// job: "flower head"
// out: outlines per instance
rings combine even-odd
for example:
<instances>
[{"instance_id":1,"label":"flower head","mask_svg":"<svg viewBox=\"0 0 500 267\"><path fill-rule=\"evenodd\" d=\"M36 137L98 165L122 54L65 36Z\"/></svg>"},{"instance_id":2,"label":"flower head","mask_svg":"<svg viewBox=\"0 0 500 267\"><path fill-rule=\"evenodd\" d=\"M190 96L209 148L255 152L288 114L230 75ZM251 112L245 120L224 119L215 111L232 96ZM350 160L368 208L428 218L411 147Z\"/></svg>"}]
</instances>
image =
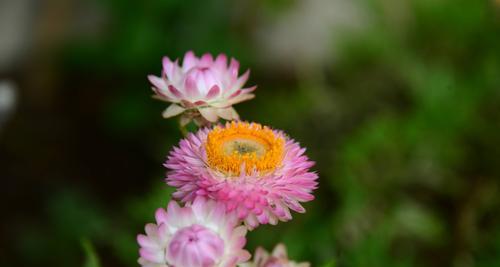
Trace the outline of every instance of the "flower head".
<instances>
[{"instance_id":1,"label":"flower head","mask_svg":"<svg viewBox=\"0 0 500 267\"><path fill-rule=\"evenodd\" d=\"M147 79L152 83L156 98L173 103L164 111L163 116L167 118L183 113L183 121L187 122L191 119L195 119L198 124L204 124L204 122L215 122L220 118L228 120L238 119L238 115L231 105L250 99L255 96L251 93L256 87L246 88L242 87L247 80L249 75L249 71L245 72L242 76L238 77L239 62L232 58L228 66L226 55L220 54L214 59L211 54L205 54L200 58L196 57L191 50L185 54L182 66L179 66L178 61L173 62L167 57L163 57L163 68L161 78L150 74Z\"/></svg>"},{"instance_id":2,"label":"flower head","mask_svg":"<svg viewBox=\"0 0 500 267\"><path fill-rule=\"evenodd\" d=\"M146 224L146 235L138 235L137 239L140 246L140 257L138 261L143 267L166 267L170 266L181 267L232 267L251 258L249 254L243 247L246 242L246 227L238 225L237 220L230 214L226 214L223 206L212 201L197 197L192 204L181 208L174 200L170 202L166 211L161 208L156 211L156 224Z\"/></svg>"},{"instance_id":3,"label":"flower head","mask_svg":"<svg viewBox=\"0 0 500 267\"><path fill-rule=\"evenodd\" d=\"M271 254L270 254L265 250L261 247L257 248L254 257L253 262L244 263L239 265L241 267L308 267L311 265L307 262L297 263L288 259L286 248L283 244L278 244L273 250Z\"/></svg>"},{"instance_id":4,"label":"flower head","mask_svg":"<svg viewBox=\"0 0 500 267\"><path fill-rule=\"evenodd\" d=\"M217 126L200 130L195 134L191 134L178 145L170 154L165 165L169 170L166 180L169 185L178 188L173 196L184 202L191 202L198 196L204 196L220 203L224 203L228 212L235 212L240 220L244 221L251 230L260 224L276 224L279 220L286 221L291 219L290 209L301 213L306 211L299 202L305 202L313 199L312 191L317 187L317 174L308 169L315 164L304 155L305 149L300 147L294 140L287 137L284 133L259 124L243 122L229 122L222 126Z\"/></svg>"}]
</instances>

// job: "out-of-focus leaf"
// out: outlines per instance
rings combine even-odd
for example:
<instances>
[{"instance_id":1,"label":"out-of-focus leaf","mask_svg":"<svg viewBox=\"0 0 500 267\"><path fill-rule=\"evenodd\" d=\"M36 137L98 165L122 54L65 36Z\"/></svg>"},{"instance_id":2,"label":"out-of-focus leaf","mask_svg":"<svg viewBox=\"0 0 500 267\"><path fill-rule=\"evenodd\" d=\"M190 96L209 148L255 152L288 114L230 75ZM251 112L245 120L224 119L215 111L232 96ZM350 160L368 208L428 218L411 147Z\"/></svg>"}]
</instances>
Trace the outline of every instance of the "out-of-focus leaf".
<instances>
[{"instance_id":1,"label":"out-of-focus leaf","mask_svg":"<svg viewBox=\"0 0 500 267\"><path fill-rule=\"evenodd\" d=\"M329 262L324 264L324 265L321 266L323 267L334 267L336 266L336 262L333 260Z\"/></svg>"},{"instance_id":2,"label":"out-of-focus leaf","mask_svg":"<svg viewBox=\"0 0 500 267\"><path fill-rule=\"evenodd\" d=\"M101 267L100 262L97 254L91 242L87 239L81 239L81 244L85 254L85 261L83 267Z\"/></svg>"}]
</instances>

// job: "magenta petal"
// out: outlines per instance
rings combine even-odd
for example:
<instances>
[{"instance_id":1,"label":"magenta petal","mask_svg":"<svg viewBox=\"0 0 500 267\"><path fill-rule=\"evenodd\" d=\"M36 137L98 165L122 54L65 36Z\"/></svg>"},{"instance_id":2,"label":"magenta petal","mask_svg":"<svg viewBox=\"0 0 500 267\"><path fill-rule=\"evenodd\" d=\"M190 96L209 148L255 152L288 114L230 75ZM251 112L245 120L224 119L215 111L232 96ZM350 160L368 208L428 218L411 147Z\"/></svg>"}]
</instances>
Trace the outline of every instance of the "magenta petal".
<instances>
[{"instance_id":1,"label":"magenta petal","mask_svg":"<svg viewBox=\"0 0 500 267\"><path fill-rule=\"evenodd\" d=\"M208 66L212 64L213 62L213 58L211 54L207 53L203 55L200 60L200 65L204 66Z\"/></svg>"},{"instance_id":2,"label":"magenta petal","mask_svg":"<svg viewBox=\"0 0 500 267\"><path fill-rule=\"evenodd\" d=\"M200 100L195 102L194 101L194 105L198 106L202 106L207 105L207 102Z\"/></svg>"},{"instance_id":3,"label":"magenta petal","mask_svg":"<svg viewBox=\"0 0 500 267\"><path fill-rule=\"evenodd\" d=\"M211 99L219 95L220 91L220 90L219 86L215 85L214 86L213 85L207 94L206 97L207 99Z\"/></svg>"},{"instance_id":4,"label":"magenta petal","mask_svg":"<svg viewBox=\"0 0 500 267\"><path fill-rule=\"evenodd\" d=\"M182 98L183 96L181 92L177 90L174 86L170 85L169 84L168 88L171 93L175 96L179 98Z\"/></svg>"},{"instance_id":5,"label":"magenta petal","mask_svg":"<svg viewBox=\"0 0 500 267\"><path fill-rule=\"evenodd\" d=\"M227 56L224 54L220 54L216 57L214 65L219 69L225 69L227 66Z\"/></svg>"},{"instance_id":6,"label":"magenta petal","mask_svg":"<svg viewBox=\"0 0 500 267\"><path fill-rule=\"evenodd\" d=\"M230 95L229 98L230 99L235 97L241 94L243 92L241 90L237 90L237 91Z\"/></svg>"}]
</instances>

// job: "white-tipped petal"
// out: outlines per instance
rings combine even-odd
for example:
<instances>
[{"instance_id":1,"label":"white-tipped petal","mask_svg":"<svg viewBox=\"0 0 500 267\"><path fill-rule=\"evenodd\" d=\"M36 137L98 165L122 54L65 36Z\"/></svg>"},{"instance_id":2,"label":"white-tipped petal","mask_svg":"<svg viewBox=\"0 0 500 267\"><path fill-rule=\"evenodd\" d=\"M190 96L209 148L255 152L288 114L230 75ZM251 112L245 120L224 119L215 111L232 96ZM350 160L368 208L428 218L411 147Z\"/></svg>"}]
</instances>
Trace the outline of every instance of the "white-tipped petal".
<instances>
[{"instance_id":1,"label":"white-tipped petal","mask_svg":"<svg viewBox=\"0 0 500 267\"><path fill-rule=\"evenodd\" d=\"M217 112L215 108L211 108L207 107L208 108L199 108L198 110L202 116L206 119L211 122L215 122L219 119L218 118Z\"/></svg>"},{"instance_id":2,"label":"white-tipped petal","mask_svg":"<svg viewBox=\"0 0 500 267\"><path fill-rule=\"evenodd\" d=\"M185 111L185 108L182 107L176 104L171 104L162 114L162 115L164 118L168 118L176 116L180 114Z\"/></svg>"},{"instance_id":3,"label":"white-tipped petal","mask_svg":"<svg viewBox=\"0 0 500 267\"><path fill-rule=\"evenodd\" d=\"M220 108L216 109L217 111L217 115L222 118L226 120L234 120L239 119L238 113L236 111L233 107L228 107L230 108Z\"/></svg>"}]
</instances>

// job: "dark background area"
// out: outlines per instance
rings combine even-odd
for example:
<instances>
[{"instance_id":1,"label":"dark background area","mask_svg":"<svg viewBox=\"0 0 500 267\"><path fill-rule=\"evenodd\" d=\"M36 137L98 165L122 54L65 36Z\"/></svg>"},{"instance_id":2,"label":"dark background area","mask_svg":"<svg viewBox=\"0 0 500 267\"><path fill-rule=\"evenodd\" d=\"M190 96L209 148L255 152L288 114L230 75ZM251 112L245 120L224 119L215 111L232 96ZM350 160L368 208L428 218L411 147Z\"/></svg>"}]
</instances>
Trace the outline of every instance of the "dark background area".
<instances>
[{"instance_id":1,"label":"dark background area","mask_svg":"<svg viewBox=\"0 0 500 267\"><path fill-rule=\"evenodd\" d=\"M307 0L224 0L204 1L160 0L152 1L98 0L0 0L0 175L1 181L0 266L90 266L96 256L103 266L137 266L138 250L135 237L152 218L155 209L166 204L172 191L163 181L165 169L161 166L168 152L182 137L175 121L160 118L166 104L152 99L146 75L160 73L162 56L181 57L186 51L224 53L240 60L243 71L249 67L252 72L248 85L258 84L255 99L235 106L243 119L262 123L284 130L308 149L307 155L318 163L314 168L320 173L320 187L315 193L318 199L306 204L307 214L294 214L294 220L275 226L263 226L248 234L248 246L252 253L258 244L270 249L281 240L287 245L291 258L318 266L334 262L336 266L355 267L430 266L479 267L500 266L500 2L495 0Z\"/></svg>"}]
</instances>

